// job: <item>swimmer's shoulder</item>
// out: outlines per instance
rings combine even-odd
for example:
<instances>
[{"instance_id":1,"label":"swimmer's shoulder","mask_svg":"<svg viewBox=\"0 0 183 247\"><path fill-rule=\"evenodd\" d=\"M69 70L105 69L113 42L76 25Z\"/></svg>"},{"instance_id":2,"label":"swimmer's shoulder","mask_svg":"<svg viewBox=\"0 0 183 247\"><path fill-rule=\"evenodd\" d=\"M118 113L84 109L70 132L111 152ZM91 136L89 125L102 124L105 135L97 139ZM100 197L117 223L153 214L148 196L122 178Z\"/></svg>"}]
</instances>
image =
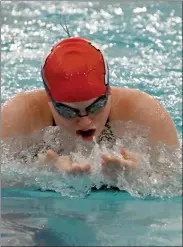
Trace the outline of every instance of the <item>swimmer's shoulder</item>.
<instances>
[{"instance_id":1,"label":"swimmer's shoulder","mask_svg":"<svg viewBox=\"0 0 183 247\"><path fill-rule=\"evenodd\" d=\"M147 93L137 89L123 88L115 87L111 87L111 101L112 105L110 115L110 121L131 121L139 125L147 127L152 131L150 131L149 140L150 142L161 141L168 145L173 146L179 146L179 143L176 128L172 118L166 109L152 96Z\"/></svg>"},{"instance_id":2,"label":"swimmer's shoulder","mask_svg":"<svg viewBox=\"0 0 183 247\"><path fill-rule=\"evenodd\" d=\"M120 117L123 120L132 120L137 117L138 119L139 113L144 114L144 118L148 112L151 112L153 116L157 109L160 111L166 112L166 111L160 103L152 96L145 92L138 89L117 87L112 87L111 89L112 111L111 113L115 119Z\"/></svg>"},{"instance_id":3,"label":"swimmer's shoulder","mask_svg":"<svg viewBox=\"0 0 183 247\"><path fill-rule=\"evenodd\" d=\"M145 93L139 90L140 89L135 89L123 87L111 87L111 101L112 105L111 110L111 114L110 119L115 120L130 120L132 117L134 113L134 111L138 106L139 99L142 100L149 96Z\"/></svg>"},{"instance_id":4,"label":"swimmer's shoulder","mask_svg":"<svg viewBox=\"0 0 183 247\"><path fill-rule=\"evenodd\" d=\"M1 131L2 137L6 137L11 136L28 134L28 135L38 130L48 126L52 123L52 115L48 105L48 97L44 89L39 89L35 90L23 92L18 93L3 104L1 112L2 120L2 127Z\"/></svg>"}]
</instances>

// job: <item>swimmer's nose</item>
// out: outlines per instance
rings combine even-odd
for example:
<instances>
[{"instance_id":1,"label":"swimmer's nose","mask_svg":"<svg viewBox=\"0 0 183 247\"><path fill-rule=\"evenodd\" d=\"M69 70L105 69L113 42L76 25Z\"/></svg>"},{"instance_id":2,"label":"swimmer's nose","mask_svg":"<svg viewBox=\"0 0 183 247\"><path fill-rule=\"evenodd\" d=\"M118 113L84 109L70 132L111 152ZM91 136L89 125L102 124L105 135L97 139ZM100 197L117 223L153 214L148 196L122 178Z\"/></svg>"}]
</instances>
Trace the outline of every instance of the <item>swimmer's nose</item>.
<instances>
[{"instance_id":1,"label":"swimmer's nose","mask_svg":"<svg viewBox=\"0 0 183 247\"><path fill-rule=\"evenodd\" d=\"M86 129L84 128L88 128L91 124L92 120L87 116L82 116L84 117L78 118L77 122L80 127Z\"/></svg>"}]
</instances>

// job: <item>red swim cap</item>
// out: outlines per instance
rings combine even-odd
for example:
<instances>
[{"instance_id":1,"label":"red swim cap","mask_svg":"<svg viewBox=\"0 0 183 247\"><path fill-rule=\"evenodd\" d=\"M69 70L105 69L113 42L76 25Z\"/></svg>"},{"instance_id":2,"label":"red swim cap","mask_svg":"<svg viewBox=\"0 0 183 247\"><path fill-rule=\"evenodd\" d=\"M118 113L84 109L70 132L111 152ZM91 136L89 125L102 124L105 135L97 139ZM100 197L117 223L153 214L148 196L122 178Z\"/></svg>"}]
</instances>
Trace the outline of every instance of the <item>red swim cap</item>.
<instances>
[{"instance_id":1,"label":"red swim cap","mask_svg":"<svg viewBox=\"0 0 183 247\"><path fill-rule=\"evenodd\" d=\"M108 74L105 58L103 56L100 50L99 50L86 39L74 37L68 38L56 44L52 49L50 53L46 59L42 69L42 75L43 79L47 86L53 99L57 102L68 102L66 103L84 101L104 95L106 91L106 84L108 83L106 80L106 73Z\"/></svg>"}]
</instances>

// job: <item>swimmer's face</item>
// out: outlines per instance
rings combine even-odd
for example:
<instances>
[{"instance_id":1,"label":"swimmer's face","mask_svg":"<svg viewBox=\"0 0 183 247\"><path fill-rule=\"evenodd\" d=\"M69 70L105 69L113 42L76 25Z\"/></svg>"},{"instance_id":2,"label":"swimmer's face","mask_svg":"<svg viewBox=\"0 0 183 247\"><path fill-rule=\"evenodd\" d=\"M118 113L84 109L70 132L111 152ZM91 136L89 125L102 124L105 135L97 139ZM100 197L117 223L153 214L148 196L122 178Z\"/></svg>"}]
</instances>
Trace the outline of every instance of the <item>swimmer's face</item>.
<instances>
[{"instance_id":1,"label":"swimmer's face","mask_svg":"<svg viewBox=\"0 0 183 247\"><path fill-rule=\"evenodd\" d=\"M70 103L62 102L65 105L72 108L79 110L79 115L83 116L81 117L76 117L68 119L59 114L53 106L52 103L49 103L50 108L56 123L58 126L62 126L73 135L81 137L84 141L92 141L94 136L98 136L104 128L109 115L110 109L111 96L109 95L106 103L104 107L100 108L95 113L94 109L92 114L89 110L87 113L87 109L90 109L90 107L93 103L97 101L98 98L94 98L90 100L87 101Z\"/></svg>"}]
</instances>

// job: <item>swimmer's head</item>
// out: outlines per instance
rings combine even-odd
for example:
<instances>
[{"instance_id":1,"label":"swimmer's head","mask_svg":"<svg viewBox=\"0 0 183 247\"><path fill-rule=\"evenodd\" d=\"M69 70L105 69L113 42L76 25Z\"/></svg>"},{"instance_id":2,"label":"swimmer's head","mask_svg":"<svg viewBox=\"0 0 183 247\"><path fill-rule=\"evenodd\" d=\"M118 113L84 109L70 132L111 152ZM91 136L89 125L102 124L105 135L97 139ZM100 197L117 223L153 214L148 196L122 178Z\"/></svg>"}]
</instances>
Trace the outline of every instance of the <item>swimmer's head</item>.
<instances>
[{"instance_id":1,"label":"swimmer's head","mask_svg":"<svg viewBox=\"0 0 183 247\"><path fill-rule=\"evenodd\" d=\"M89 40L82 38L75 37L71 37L63 40L56 44L52 49L50 53L45 60L42 69L42 76L46 90L49 95L56 102L64 102L69 103L80 102L90 100L101 96L106 94L109 82L108 73L108 66L106 60L103 55L101 51L92 44Z\"/></svg>"}]
</instances>

